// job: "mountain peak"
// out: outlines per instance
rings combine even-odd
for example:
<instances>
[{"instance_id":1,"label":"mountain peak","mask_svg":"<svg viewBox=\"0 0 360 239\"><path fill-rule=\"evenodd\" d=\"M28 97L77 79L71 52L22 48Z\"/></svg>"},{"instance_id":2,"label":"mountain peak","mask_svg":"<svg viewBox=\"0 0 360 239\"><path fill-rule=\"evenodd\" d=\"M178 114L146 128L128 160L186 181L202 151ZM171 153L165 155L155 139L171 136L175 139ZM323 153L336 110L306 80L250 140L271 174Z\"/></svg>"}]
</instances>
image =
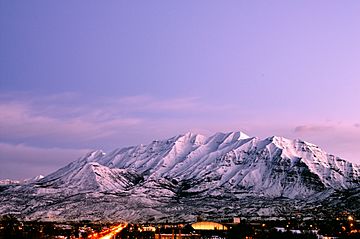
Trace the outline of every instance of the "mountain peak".
<instances>
[{"instance_id":1,"label":"mountain peak","mask_svg":"<svg viewBox=\"0 0 360 239\"><path fill-rule=\"evenodd\" d=\"M290 145L294 144L294 140L293 140L280 136L273 135L273 136L266 138L266 140L270 141L272 143L281 148L288 147Z\"/></svg>"},{"instance_id":2,"label":"mountain peak","mask_svg":"<svg viewBox=\"0 0 360 239\"><path fill-rule=\"evenodd\" d=\"M249 136L245 133L241 131L232 131L234 132L230 132L229 135L230 136L231 136L238 139L239 140L247 139L251 137Z\"/></svg>"}]
</instances>

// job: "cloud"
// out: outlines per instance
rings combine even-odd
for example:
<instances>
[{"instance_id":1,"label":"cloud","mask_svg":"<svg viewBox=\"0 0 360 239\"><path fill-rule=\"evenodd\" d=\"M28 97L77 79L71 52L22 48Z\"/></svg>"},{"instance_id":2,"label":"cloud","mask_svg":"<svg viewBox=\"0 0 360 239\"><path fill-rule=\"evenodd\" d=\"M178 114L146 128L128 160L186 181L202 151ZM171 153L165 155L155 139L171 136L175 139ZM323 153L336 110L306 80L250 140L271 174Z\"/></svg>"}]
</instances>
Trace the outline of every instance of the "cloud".
<instances>
[{"instance_id":1,"label":"cloud","mask_svg":"<svg viewBox=\"0 0 360 239\"><path fill-rule=\"evenodd\" d=\"M154 111L166 111L181 112L198 109L201 104L198 97L184 97L180 98L162 99L157 99L153 97L144 95L137 95L139 96L124 97L117 99L113 100L113 104L126 107L131 107L131 110Z\"/></svg>"},{"instance_id":2,"label":"cloud","mask_svg":"<svg viewBox=\"0 0 360 239\"><path fill-rule=\"evenodd\" d=\"M321 125L323 126L317 125L299 125L301 126L296 126L294 130L295 133L316 133L320 132L329 131L333 130L334 128L333 126L329 126Z\"/></svg>"},{"instance_id":3,"label":"cloud","mask_svg":"<svg viewBox=\"0 0 360 239\"><path fill-rule=\"evenodd\" d=\"M61 94L42 96L32 95L28 93L0 94L0 141L15 144L23 143L43 147L61 147L70 148L75 147L109 149L146 142L158 138L164 138L204 126L204 118L211 119L216 119L215 115L220 115L224 118L224 113L230 108L205 104L198 97L184 97L160 99L144 95L121 97L86 98L78 94L65 92Z\"/></svg>"},{"instance_id":4,"label":"cloud","mask_svg":"<svg viewBox=\"0 0 360 239\"><path fill-rule=\"evenodd\" d=\"M177 129L181 126L185 128L193 128L192 124L204 118L215 118L209 117L229 110L229 106L220 106L204 104L198 97L188 97L161 99L143 95L116 98L112 97L85 99L81 96L71 92L67 93L45 96L35 96L28 94L0 95L0 129L1 133L0 140L7 142L18 143L27 142L44 144L48 147L59 145L69 147L73 144L80 146L85 146L94 142L116 141L120 138L124 138L140 130L148 131L160 128L166 124ZM188 125L184 126L185 121Z\"/></svg>"},{"instance_id":5,"label":"cloud","mask_svg":"<svg viewBox=\"0 0 360 239\"><path fill-rule=\"evenodd\" d=\"M304 123L297 119L284 118L281 114L275 114L269 117L266 112L262 115L255 112L243 110L240 105L225 105L206 103L197 97L158 98L144 95L121 97L86 98L73 92L54 95L44 96L36 96L29 94L0 95L0 141L8 144L21 146L32 145L33 147L59 149L59 151L68 148L91 148L109 150L126 146L149 142L154 139L162 139L190 131L209 135L220 131L225 132L237 130L241 130L252 136L265 137L276 135L292 138L299 138L317 144L329 152L342 156L346 159L360 162L360 152L357 147L360 140L360 128L353 124L314 120L309 123ZM5 153L0 158L0 163L8 162ZM16 155L20 163L24 158L20 155Z\"/></svg>"},{"instance_id":6,"label":"cloud","mask_svg":"<svg viewBox=\"0 0 360 239\"><path fill-rule=\"evenodd\" d=\"M356 123L355 122L354 127L359 128L360 128L360 123Z\"/></svg>"},{"instance_id":7,"label":"cloud","mask_svg":"<svg viewBox=\"0 0 360 239\"><path fill-rule=\"evenodd\" d=\"M180 115L189 115L190 113L194 116L204 114L222 113L237 109L238 106L227 104L228 105L220 104L215 104L205 103L198 97L185 97L163 98L161 99L146 95L137 95L128 97L112 98L104 99L105 102L107 102L108 106L112 108L116 107L124 110L128 113L138 113L136 112L159 114L172 114L177 116Z\"/></svg>"},{"instance_id":8,"label":"cloud","mask_svg":"<svg viewBox=\"0 0 360 239\"><path fill-rule=\"evenodd\" d=\"M1 162L0 175L0 179L8 178L15 179L20 179L29 178L41 174L46 175L58 169L68 163L80 157L90 151L90 149L79 149L57 148L44 148L34 147L23 144L16 144L16 145L5 143L0 143L0 156Z\"/></svg>"},{"instance_id":9,"label":"cloud","mask_svg":"<svg viewBox=\"0 0 360 239\"><path fill-rule=\"evenodd\" d=\"M346 122L328 122L321 124L319 123L307 124L295 127L292 133L288 134L291 137L296 138L298 137L302 139L316 144L329 153L334 154L345 159L355 163L360 164L360 153L359 149L360 135L360 127L355 127L354 129L354 124Z\"/></svg>"},{"instance_id":10,"label":"cloud","mask_svg":"<svg viewBox=\"0 0 360 239\"><path fill-rule=\"evenodd\" d=\"M134 126L141 122L141 118L118 115L109 116L100 109L89 109L86 105L75 114L72 107L67 107L61 106L57 109L46 109L30 103L21 102L0 102L0 112L2 112L0 118L0 130L2 133L1 139L4 141L11 139L16 139L22 141L27 139L47 137L50 141L52 137L67 140L88 140L106 137L117 129Z\"/></svg>"}]
</instances>

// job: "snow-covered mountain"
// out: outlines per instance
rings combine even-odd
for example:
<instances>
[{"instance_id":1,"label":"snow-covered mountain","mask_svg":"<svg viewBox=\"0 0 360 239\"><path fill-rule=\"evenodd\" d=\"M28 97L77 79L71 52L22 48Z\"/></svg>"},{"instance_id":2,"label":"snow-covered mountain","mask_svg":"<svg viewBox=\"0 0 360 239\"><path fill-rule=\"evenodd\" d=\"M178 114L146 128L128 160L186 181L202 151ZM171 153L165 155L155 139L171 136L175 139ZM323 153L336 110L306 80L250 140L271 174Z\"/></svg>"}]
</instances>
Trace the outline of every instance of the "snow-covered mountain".
<instances>
[{"instance_id":1,"label":"snow-covered mountain","mask_svg":"<svg viewBox=\"0 0 360 239\"><path fill-rule=\"evenodd\" d=\"M35 177L22 180L18 180L6 179L0 180L0 186L9 185L17 185L31 183L39 180L45 177L42 175L37 175L39 176L35 176Z\"/></svg>"},{"instance_id":2,"label":"snow-covered mountain","mask_svg":"<svg viewBox=\"0 0 360 239\"><path fill-rule=\"evenodd\" d=\"M264 139L248 136L241 132L218 133L208 138L198 134L188 133L165 140L155 141L149 144L117 149L107 154L99 150L92 152L49 175L41 179L25 185L8 189L0 193L0 214L16 212L30 219L71 220L88 219L92 220L103 219L139 221L150 220L190 220L199 215L210 218L216 217L246 215L251 216L278 216L301 211L305 214L320 213L326 214L338 210L357 210L360 206L359 196L360 176L360 167L325 152L315 145L299 140L292 140L275 136ZM351 197L352 203L347 202Z\"/></svg>"}]
</instances>

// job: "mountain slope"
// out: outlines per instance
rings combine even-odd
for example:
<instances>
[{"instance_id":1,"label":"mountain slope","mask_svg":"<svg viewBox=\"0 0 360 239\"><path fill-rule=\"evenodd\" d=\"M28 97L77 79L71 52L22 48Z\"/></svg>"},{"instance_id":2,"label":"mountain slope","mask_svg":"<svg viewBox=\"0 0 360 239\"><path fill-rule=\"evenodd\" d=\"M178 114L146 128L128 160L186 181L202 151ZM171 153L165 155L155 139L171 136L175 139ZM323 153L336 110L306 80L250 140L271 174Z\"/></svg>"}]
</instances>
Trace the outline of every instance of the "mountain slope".
<instances>
[{"instance_id":1,"label":"mountain slope","mask_svg":"<svg viewBox=\"0 0 360 239\"><path fill-rule=\"evenodd\" d=\"M260 215L277 216L300 210L312 214L312 205L317 207L327 200L327 205L333 205L335 210L343 210L338 205L347 205L345 196L340 201L331 196L337 193L348 192L353 193L353 198L357 198L360 181L360 170L359 166L328 154L315 145L299 140L291 140L275 136L263 139L248 136L241 132L232 132L228 133L218 133L209 137L191 133L176 136L166 140L154 141L147 145L141 145L114 150L107 154L101 151L94 151L38 181L22 186L6 190L0 194L0 213L19 212L29 218L60 220L87 218L93 219L118 218L125 220L164 220L171 215L179 220L188 220L200 214L210 217L214 215ZM354 205L360 204L357 200Z\"/></svg>"}]
</instances>

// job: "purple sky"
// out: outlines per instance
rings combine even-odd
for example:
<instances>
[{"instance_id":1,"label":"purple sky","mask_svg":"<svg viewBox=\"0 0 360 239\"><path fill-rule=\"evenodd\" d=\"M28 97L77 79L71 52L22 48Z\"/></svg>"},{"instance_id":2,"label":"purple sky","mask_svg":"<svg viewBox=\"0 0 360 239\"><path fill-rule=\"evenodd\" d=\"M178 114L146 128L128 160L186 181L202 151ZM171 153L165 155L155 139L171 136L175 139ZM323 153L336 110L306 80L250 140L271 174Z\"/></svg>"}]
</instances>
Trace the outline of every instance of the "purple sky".
<instances>
[{"instance_id":1,"label":"purple sky","mask_svg":"<svg viewBox=\"0 0 360 239\"><path fill-rule=\"evenodd\" d=\"M0 177L17 179L50 173L92 149L112 149L169 137L189 131L208 135L218 131L230 131L241 130L252 136L264 137L275 135L303 139L317 144L325 150L353 162L360 163L360 1L166 1L13 1L0 0Z\"/></svg>"}]
</instances>

